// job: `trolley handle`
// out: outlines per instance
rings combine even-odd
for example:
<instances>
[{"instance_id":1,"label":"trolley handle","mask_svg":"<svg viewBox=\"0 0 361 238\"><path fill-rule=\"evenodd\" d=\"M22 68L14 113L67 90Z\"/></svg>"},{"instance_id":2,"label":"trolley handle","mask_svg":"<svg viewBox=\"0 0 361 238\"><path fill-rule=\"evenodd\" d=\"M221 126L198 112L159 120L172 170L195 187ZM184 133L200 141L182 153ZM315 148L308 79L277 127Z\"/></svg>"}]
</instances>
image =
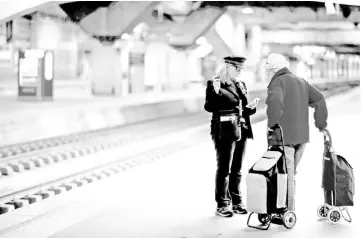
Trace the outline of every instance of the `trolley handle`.
<instances>
[{"instance_id":1,"label":"trolley handle","mask_svg":"<svg viewBox=\"0 0 361 238\"><path fill-rule=\"evenodd\" d=\"M324 138L324 142L329 142L330 149L332 146L332 138L330 133L328 129L324 129L323 132Z\"/></svg>"},{"instance_id":2,"label":"trolley handle","mask_svg":"<svg viewBox=\"0 0 361 238\"><path fill-rule=\"evenodd\" d=\"M274 131L278 128L280 129L281 138L283 153L285 157L285 147L284 142L283 131L282 127L278 124L275 125L271 128L270 129Z\"/></svg>"}]
</instances>

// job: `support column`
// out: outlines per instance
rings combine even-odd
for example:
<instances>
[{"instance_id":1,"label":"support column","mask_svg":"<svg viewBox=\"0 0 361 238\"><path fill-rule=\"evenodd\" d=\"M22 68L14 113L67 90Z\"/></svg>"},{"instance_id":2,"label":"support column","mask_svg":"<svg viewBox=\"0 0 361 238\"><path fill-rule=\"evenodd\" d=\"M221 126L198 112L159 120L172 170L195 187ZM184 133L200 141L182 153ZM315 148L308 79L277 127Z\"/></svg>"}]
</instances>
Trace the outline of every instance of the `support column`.
<instances>
[{"instance_id":1,"label":"support column","mask_svg":"<svg viewBox=\"0 0 361 238\"><path fill-rule=\"evenodd\" d=\"M189 69L188 71L189 65L188 67L189 62L188 59L187 54L185 51L181 51L174 49L172 49L170 54L169 63L169 77L170 88L176 90L182 89L188 85L186 84L189 84L190 77L189 79Z\"/></svg>"},{"instance_id":2,"label":"support column","mask_svg":"<svg viewBox=\"0 0 361 238\"><path fill-rule=\"evenodd\" d=\"M144 77L146 88L153 88L152 90L156 92L161 92L165 87L167 83L168 79L168 66L169 62L168 57L169 52L171 49L168 44L162 41L154 41L148 43L146 52L144 65L145 67L145 73Z\"/></svg>"},{"instance_id":3,"label":"support column","mask_svg":"<svg viewBox=\"0 0 361 238\"><path fill-rule=\"evenodd\" d=\"M59 19L55 19L45 15L40 15L43 13L35 13L31 21L30 42L30 48L35 49L44 49L53 51L54 55L54 80L59 82L59 80L67 80L64 82L69 82L69 80L77 80L77 74L76 76L78 60L77 51L78 49L75 31L75 27L71 23L63 21Z\"/></svg>"},{"instance_id":4,"label":"support column","mask_svg":"<svg viewBox=\"0 0 361 238\"><path fill-rule=\"evenodd\" d=\"M251 27L251 33L249 41L250 42L249 44L248 55L249 61L253 63L254 65L258 63L260 58L262 57L262 41L261 39L262 35L262 31L260 26L258 25L256 25Z\"/></svg>"},{"instance_id":5,"label":"support column","mask_svg":"<svg viewBox=\"0 0 361 238\"><path fill-rule=\"evenodd\" d=\"M352 70L353 63L352 56L349 56L348 59L348 74L351 79L353 76L353 68Z\"/></svg>"},{"instance_id":6,"label":"support column","mask_svg":"<svg viewBox=\"0 0 361 238\"><path fill-rule=\"evenodd\" d=\"M333 76L332 78L337 78L338 76L338 62L337 55L336 57L333 61L333 73L332 77Z\"/></svg>"},{"instance_id":7,"label":"support column","mask_svg":"<svg viewBox=\"0 0 361 238\"><path fill-rule=\"evenodd\" d=\"M242 56L246 56L247 54L246 42L245 35L245 25L238 22L233 21L235 32L235 36L233 39L233 51L234 51L236 55Z\"/></svg>"},{"instance_id":8,"label":"support column","mask_svg":"<svg viewBox=\"0 0 361 238\"><path fill-rule=\"evenodd\" d=\"M92 86L92 90L93 94L117 94L121 91L120 86L121 76L121 68L120 55L113 46L109 45L103 45L96 40L94 40L92 46L92 51L89 56L90 70L90 78Z\"/></svg>"},{"instance_id":9,"label":"support column","mask_svg":"<svg viewBox=\"0 0 361 238\"><path fill-rule=\"evenodd\" d=\"M328 65L327 69L328 71L327 75L329 79L330 77L330 79L334 78L334 59L328 59L327 61Z\"/></svg>"},{"instance_id":10,"label":"support column","mask_svg":"<svg viewBox=\"0 0 361 238\"><path fill-rule=\"evenodd\" d=\"M261 39L262 35L261 28L259 25L256 25L251 27L249 39L248 49L246 49L247 53L247 56L248 60L246 61L246 65L248 69L248 73L250 77L251 76L249 84L257 83L255 82L261 78L261 76L262 70L259 70L259 67L260 61L262 57L262 43Z\"/></svg>"}]
</instances>

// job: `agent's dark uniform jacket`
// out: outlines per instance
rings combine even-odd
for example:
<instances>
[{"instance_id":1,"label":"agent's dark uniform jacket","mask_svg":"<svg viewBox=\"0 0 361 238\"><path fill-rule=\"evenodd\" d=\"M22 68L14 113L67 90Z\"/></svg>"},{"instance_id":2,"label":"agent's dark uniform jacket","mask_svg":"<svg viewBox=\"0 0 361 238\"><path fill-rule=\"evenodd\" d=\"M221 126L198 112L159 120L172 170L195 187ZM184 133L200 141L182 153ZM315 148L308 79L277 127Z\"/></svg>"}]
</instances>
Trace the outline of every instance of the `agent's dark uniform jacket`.
<instances>
[{"instance_id":1,"label":"agent's dark uniform jacket","mask_svg":"<svg viewBox=\"0 0 361 238\"><path fill-rule=\"evenodd\" d=\"M236 84L225 82L227 83L221 83L221 87L218 94L214 90L212 79L207 81L206 95L206 99L204 109L209 112L213 113L212 118L212 127L211 132L212 136L217 136L214 124L219 120L220 111L230 110L234 110L236 113L239 109L241 99L242 111L242 116L245 122L242 128L242 136L245 136L247 138L253 139L253 133L250 121L250 115L255 114L256 108L252 109L245 107L248 103L248 94L246 85L242 82Z\"/></svg>"}]
</instances>

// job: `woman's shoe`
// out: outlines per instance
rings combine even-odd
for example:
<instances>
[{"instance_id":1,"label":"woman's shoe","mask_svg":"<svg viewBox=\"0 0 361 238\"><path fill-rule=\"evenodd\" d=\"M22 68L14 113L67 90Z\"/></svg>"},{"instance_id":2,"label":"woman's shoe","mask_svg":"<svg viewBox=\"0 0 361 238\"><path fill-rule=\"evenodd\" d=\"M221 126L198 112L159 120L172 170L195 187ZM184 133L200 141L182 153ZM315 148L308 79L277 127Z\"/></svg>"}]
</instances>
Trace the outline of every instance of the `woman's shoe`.
<instances>
[{"instance_id":1,"label":"woman's shoe","mask_svg":"<svg viewBox=\"0 0 361 238\"><path fill-rule=\"evenodd\" d=\"M225 207L217 208L217 209L215 214L219 216L226 217L232 217L234 214L233 213L229 207L228 205L227 207Z\"/></svg>"},{"instance_id":2,"label":"woman's shoe","mask_svg":"<svg viewBox=\"0 0 361 238\"><path fill-rule=\"evenodd\" d=\"M241 203L237 205L233 205L232 209L234 213L239 214L246 214L248 213L244 205L242 204L244 203Z\"/></svg>"}]
</instances>

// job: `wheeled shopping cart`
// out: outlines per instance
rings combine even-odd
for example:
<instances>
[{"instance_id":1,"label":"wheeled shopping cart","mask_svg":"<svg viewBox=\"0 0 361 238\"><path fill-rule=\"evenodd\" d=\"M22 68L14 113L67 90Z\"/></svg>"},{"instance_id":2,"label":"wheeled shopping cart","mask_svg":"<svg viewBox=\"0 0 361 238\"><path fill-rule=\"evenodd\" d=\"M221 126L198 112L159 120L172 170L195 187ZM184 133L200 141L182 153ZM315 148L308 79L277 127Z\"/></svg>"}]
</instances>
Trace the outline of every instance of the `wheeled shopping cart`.
<instances>
[{"instance_id":1,"label":"wheeled shopping cart","mask_svg":"<svg viewBox=\"0 0 361 238\"><path fill-rule=\"evenodd\" d=\"M270 139L268 145L268 150L263 155L250 169L246 177L247 191L247 209L250 213L247 223L248 226L254 228L264 230L268 229L272 220L277 219L278 221L276 224L284 225L288 229L292 228L296 223L296 214L291 211L287 211L287 171L283 135L282 126L276 125L273 129L274 134L278 142L280 137L281 146L277 145L271 145ZM258 214L259 225L251 225L250 220L253 214Z\"/></svg>"},{"instance_id":2,"label":"wheeled shopping cart","mask_svg":"<svg viewBox=\"0 0 361 238\"><path fill-rule=\"evenodd\" d=\"M324 136L324 145L323 164L322 183L322 187L324 190L324 204L318 207L317 213L320 218L325 219L334 224L338 223L342 217L348 222L352 221L351 217L346 206L354 206L353 198L355 191L354 176L352 167L345 158L335 153L332 146L332 139L329 131L325 129Z\"/></svg>"}]
</instances>

